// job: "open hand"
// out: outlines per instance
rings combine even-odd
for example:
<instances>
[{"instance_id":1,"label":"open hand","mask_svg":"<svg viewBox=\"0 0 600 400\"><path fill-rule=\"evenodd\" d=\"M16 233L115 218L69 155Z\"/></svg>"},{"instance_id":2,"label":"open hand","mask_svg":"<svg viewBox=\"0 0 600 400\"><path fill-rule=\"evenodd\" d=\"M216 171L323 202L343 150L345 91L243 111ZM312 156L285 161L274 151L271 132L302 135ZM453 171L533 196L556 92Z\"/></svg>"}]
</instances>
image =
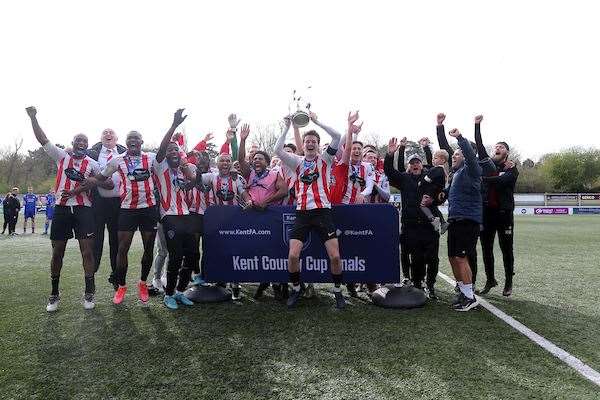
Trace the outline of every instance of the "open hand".
<instances>
[{"instance_id":1,"label":"open hand","mask_svg":"<svg viewBox=\"0 0 600 400\"><path fill-rule=\"evenodd\" d=\"M179 109L175 112L173 120L173 126L177 127L178 126L187 118L187 115L183 116L183 113L184 109L182 108L183 109Z\"/></svg>"},{"instance_id":2,"label":"open hand","mask_svg":"<svg viewBox=\"0 0 600 400\"><path fill-rule=\"evenodd\" d=\"M240 137L242 140L246 140L248 137L250 132L250 128L248 124L244 124L241 129L240 136Z\"/></svg>"}]
</instances>

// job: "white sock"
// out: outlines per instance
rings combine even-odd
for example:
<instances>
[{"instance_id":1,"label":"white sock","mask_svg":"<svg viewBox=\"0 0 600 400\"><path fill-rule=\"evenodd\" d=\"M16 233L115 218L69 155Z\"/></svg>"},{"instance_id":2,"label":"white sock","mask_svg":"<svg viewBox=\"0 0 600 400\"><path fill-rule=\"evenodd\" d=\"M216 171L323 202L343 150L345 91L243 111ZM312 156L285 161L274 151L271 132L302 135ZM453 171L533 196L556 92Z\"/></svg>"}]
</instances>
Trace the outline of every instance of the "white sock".
<instances>
[{"instance_id":1,"label":"white sock","mask_svg":"<svg viewBox=\"0 0 600 400\"><path fill-rule=\"evenodd\" d=\"M341 287L338 287L334 286L333 291L336 292L341 292Z\"/></svg>"},{"instance_id":2,"label":"white sock","mask_svg":"<svg viewBox=\"0 0 600 400\"><path fill-rule=\"evenodd\" d=\"M462 282L458 282L459 288L462 293L469 299L473 299L474 297L473 288L472 284L465 284Z\"/></svg>"},{"instance_id":3,"label":"white sock","mask_svg":"<svg viewBox=\"0 0 600 400\"><path fill-rule=\"evenodd\" d=\"M299 284L297 285L292 285L293 290L296 291L300 291L301 287L301 285Z\"/></svg>"}]
</instances>

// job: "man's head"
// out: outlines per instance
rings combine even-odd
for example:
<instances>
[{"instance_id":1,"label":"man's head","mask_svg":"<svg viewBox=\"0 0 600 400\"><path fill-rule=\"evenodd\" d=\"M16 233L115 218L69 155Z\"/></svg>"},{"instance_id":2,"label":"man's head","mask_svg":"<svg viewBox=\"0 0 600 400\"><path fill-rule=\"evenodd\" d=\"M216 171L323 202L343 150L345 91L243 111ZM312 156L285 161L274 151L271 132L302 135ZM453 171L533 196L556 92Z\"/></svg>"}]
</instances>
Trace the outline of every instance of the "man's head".
<instances>
[{"instance_id":1,"label":"man's head","mask_svg":"<svg viewBox=\"0 0 600 400\"><path fill-rule=\"evenodd\" d=\"M103 146L109 149L113 149L116 146L118 138L116 134L112 129L108 128L104 130L103 131L101 135L101 141Z\"/></svg>"},{"instance_id":2,"label":"man's head","mask_svg":"<svg viewBox=\"0 0 600 400\"><path fill-rule=\"evenodd\" d=\"M179 167L181 162L180 151L179 145L175 142L171 142L167 145L166 154L165 156L169 167L173 168L177 168Z\"/></svg>"},{"instance_id":3,"label":"man's head","mask_svg":"<svg viewBox=\"0 0 600 400\"><path fill-rule=\"evenodd\" d=\"M32 194L33 192L33 190L31 186L28 186L27 192L28 194Z\"/></svg>"},{"instance_id":4,"label":"man's head","mask_svg":"<svg viewBox=\"0 0 600 400\"><path fill-rule=\"evenodd\" d=\"M254 169L256 173L262 173L269 165L271 161L271 157L266 152L259 150L257 151L256 151L252 160L252 164Z\"/></svg>"},{"instance_id":5,"label":"man's head","mask_svg":"<svg viewBox=\"0 0 600 400\"><path fill-rule=\"evenodd\" d=\"M408 159L408 172L411 174L416 175L420 175L422 172L423 166L421 157L417 154L412 154Z\"/></svg>"},{"instance_id":6,"label":"man's head","mask_svg":"<svg viewBox=\"0 0 600 400\"><path fill-rule=\"evenodd\" d=\"M452 156L452 168L455 170L459 169L463 164L464 162L464 156L462 150L458 149L456 150L455 150Z\"/></svg>"},{"instance_id":7,"label":"man's head","mask_svg":"<svg viewBox=\"0 0 600 400\"><path fill-rule=\"evenodd\" d=\"M139 132L135 131L130 131L127 135L126 139L126 143L128 154L136 156L141 153L141 147L144 142L143 141L142 136Z\"/></svg>"},{"instance_id":8,"label":"man's head","mask_svg":"<svg viewBox=\"0 0 600 400\"><path fill-rule=\"evenodd\" d=\"M352 163L356 163L360 161L362 156L363 147L363 143L359 141L354 141L352 144L351 150L350 159Z\"/></svg>"},{"instance_id":9,"label":"man's head","mask_svg":"<svg viewBox=\"0 0 600 400\"><path fill-rule=\"evenodd\" d=\"M492 157L493 161L498 164L502 163L506 161L508 157L510 149L507 143L502 141L497 143L494 147L494 153Z\"/></svg>"},{"instance_id":10,"label":"man's head","mask_svg":"<svg viewBox=\"0 0 600 400\"><path fill-rule=\"evenodd\" d=\"M86 156L88 147L88 137L84 134L78 134L74 136L72 143L73 155L76 158L82 158Z\"/></svg>"},{"instance_id":11,"label":"man's head","mask_svg":"<svg viewBox=\"0 0 600 400\"><path fill-rule=\"evenodd\" d=\"M364 152L363 159L364 162L367 162L371 164L375 167L376 167L378 157L375 151L369 148Z\"/></svg>"},{"instance_id":12,"label":"man's head","mask_svg":"<svg viewBox=\"0 0 600 400\"><path fill-rule=\"evenodd\" d=\"M432 162L434 166L442 166L446 164L448 162L449 156L448 152L445 150L441 149L434 152Z\"/></svg>"},{"instance_id":13,"label":"man's head","mask_svg":"<svg viewBox=\"0 0 600 400\"><path fill-rule=\"evenodd\" d=\"M292 154L296 153L297 147L293 144L289 143L285 145L284 146L283 150L288 153L292 153Z\"/></svg>"},{"instance_id":14,"label":"man's head","mask_svg":"<svg viewBox=\"0 0 600 400\"><path fill-rule=\"evenodd\" d=\"M19 188L17 187L13 187L12 189L12 193L14 196L18 195L19 191Z\"/></svg>"},{"instance_id":15,"label":"man's head","mask_svg":"<svg viewBox=\"0 0 600 400\"><path fill-rule=\"evenodd\" d=\"M315 157L318 152L318 148L320 141L320 137L317 132L313 130L308 130L310 131L305 132L302 137L305 156L311 157Z\"/></svg>"},{"instance_id":16,"label":"man's head","mask_svg":"<svg viewBox=\"0 0 600 400\"><path fill-rule=\"evenodd\" d=\"M232 164L231 154L221 153L217 158L217 167L220 175L224 176L229 174L231 170Z\"/></svg>"}]
</instances>

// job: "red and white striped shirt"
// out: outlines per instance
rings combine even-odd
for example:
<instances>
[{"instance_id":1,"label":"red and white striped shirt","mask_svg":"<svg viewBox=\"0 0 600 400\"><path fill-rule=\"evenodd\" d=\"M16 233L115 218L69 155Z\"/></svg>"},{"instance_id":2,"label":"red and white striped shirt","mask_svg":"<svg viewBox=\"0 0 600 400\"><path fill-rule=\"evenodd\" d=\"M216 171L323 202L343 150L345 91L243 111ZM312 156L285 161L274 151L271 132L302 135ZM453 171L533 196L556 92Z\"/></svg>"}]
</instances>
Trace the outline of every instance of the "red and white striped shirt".
<instances>
[{"instance_id":1,"label":"red and white striped shirt","mask_svg":"<svg viewBox=\"0 0 600 400\"><path fill-rule=\"evenodd\" d=\"M154 181L152 177L152 167L156 154L152 153L141 152L140 156L130 156L126 153L120 155L111 159L102 173L103 176L110 177L116 172L119 177L119 190L122 209L141 209L155 206L157 202L154 193Z\"/></svg>"},{"instance_id":2,"label":"red and white striped shirt","mask_svg":"<svg viewBox=\"0 0 600 400\"><path fill-rule=\"evenodd\" d=\"M318 156L313 160L308 162L305 158L300 158L299 162L295 170L295 180L296 210L308 210L326 208L331 208L331 203L329 189L333 159L330 155L326 153L329 157L325 158L323 154Z\"/></svg>"},{"instance_id":3,"label":"red and white striped shirt","mask_svg":"<svg viewBox=\"0 0 600 400\"><path fill-rule=\"evenodd\" d=\"M161 218L167 215L189 215L189 208L186 199L186 193L183 187L185 185L186 179L180 168L174 169L170 168L166 159L161 162L154 159L152 166L154 174L154 178L157 189L160 195L159 204L160 214Z\"/></svg>"},{"instance_id":4,"label":"red and white striped shirt","mask_svg":"<svg viewBox=\"0 0 600 400\"><path fill-rule=\"evenodd\" d=\"M61 206L84 206L91 207L92 204L89 192L84 192L66 199L61 196L65 192L77 189L84 180L99 173L100 169L98 163L90 157L86 156L80 159L74 157L70 155L64 150L57 147L48 141L43 147L46 152L57 164L57 173L54 190L56 194L57 201L56 205Z\"/></svg>"},{"instance_id":5,"label":"red and white striped shirt","mask_svg":"<svg viewBox=\"0 0 600 400\"><path fill-rule=\"evenodd\" d=\"M342 204L355 204L357 200L357 196L360 192L363 196L369 196L372 192L374 175L372 164L365 162L360 162L358 165L354 164L350 164L348 171L348 183L346 191L342 200Z\"/></svg>"},{"instance_id":6,"label":"red and white striped shirt","mask_svg":"<svg viewBox=\"0 0 600 400\"><path fill-rule=\"evenodd\" d=\"M212 185L205 185L203 182L200 187L196 186L186 192L186 199L188 206L190 212L199 214L203 215L208 207L215 204L214 195Z\"/></svg>"},{"instance_id":7,"label":"red and white striped shirt","mask_svg":"<svg viewBox=\"0 0 600 400\"><path fill-rule=\"evenodd\" d=\"M285 205L296 205L295 188L295 175L284 163L280 169L280 173L285 183L288 190L287 196L283 199L282 204Z\"/></svg>"},{"instance_id":8,"label":"red and white striped shirt","mask_svg":"<svg viewBox=\"0 0 600 400\"><path fill-rule=\"evenodd\" d=\"M239 205L238 200L246 190L246 182L242 176L238 174L236 179L232 178L231 175L221 177L218 172L211 172L202 174L202 183L212 186L214 197L213 197L215 205Z\"/></svg>"},{"instance_id":9,"label":"red and white striped shirt","mask_svg":"<svg viewBox=\"0 0 600 400\"><path fill-rule=\"evenodd\" d=\"M369 203L386 203L389 201L381 197L380 190L387 193L389 200L389 195L390 191L388 179L384 172L380 170L376 170L375 172L374 185L378 188L374 189L369 199Z\"/></svg>"}]
</instances>

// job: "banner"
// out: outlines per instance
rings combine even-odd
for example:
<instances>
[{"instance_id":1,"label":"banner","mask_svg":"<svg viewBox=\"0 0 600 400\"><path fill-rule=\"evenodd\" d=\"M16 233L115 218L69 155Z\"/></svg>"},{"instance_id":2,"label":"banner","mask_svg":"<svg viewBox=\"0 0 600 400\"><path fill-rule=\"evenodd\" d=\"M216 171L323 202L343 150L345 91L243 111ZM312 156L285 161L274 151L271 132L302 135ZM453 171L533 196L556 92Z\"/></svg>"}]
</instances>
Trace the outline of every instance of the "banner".
<instances>
[{"instance_id":1,"label":"banner","mask_svg":"<svg viewBox=\"0 0 600 400\"><path fill-rule=\"evenodd\" d=\"M573 214L580 214L595 215L600 214L600 207L574 207L573 210Z\"/></svg>"},{"instance_id":2,"label":"banner","mask_svg":"<svg viewBox=\"0 0 600 400\"><path fill-rule=\"evenodd\" d=\"M206 280L210 282L288 282L287 266L289 235L295 219L295 208L282 206L269 207L264 211L244 210L233 206L210 206L204 215L203 264ZM345 282L378 283L394 283L400 281L399 252L399 212L389 204L337 206L333 208L333 216L339 240ZM300 256L302 282L319 283L331 282L328 257L319 235L313 231L309 235Z\"/></svg>"},{"instance_id":3,"label":"banner","mask_svg":"<svg viewBox=\"0 0 600 400\"><path fill-rule=\"evenodd\" d=\"M545 207L543 208L535 208L534 210L534 214L537 215L568 215L569 213L569 208L567 207Z\"/></svg>"}]
</instances>

